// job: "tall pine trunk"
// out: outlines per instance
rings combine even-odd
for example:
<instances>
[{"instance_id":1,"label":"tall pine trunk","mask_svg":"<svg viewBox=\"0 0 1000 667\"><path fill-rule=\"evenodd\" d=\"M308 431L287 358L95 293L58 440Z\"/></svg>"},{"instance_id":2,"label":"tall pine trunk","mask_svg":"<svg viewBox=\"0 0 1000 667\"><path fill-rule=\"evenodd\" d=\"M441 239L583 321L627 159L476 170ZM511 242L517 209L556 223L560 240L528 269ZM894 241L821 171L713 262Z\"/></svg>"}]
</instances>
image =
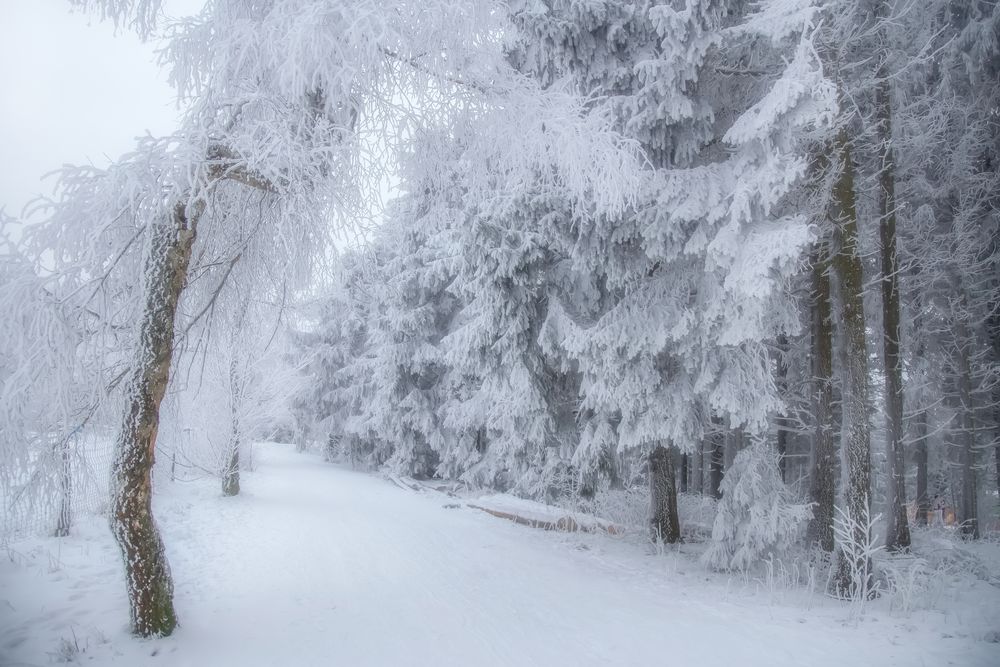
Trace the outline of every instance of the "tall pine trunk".
<instances>
[{"instance_id":1,"label":"tall pine trunk","mask_svg":"<svg viewBox=\"0 0 1000 667\"><path fill-rule=\"evenodd\" d=\"M831 198L829 216L833 225L836 248L830 263L840 291L838 319L843 327L846 363L842 373L844 392L843 411L848 430L845 441L848 478L846 493L846 511L855 527L853 538L859 544L869 544L865 518L869 515L871 480L870 423L868 385L868 367L863 294L863 269L860 255L858 225L854 186L855 167L846 127L841 127L834 142L836 177ZM835 587L843 594L851 589L850 568L842 553ZM854 563L857 572L870 573L870 559Z\"/></svg>"},{"instance_id":2,"label":"tall pine trunk","mask_svg":"<svg viewBox=\"0 0 1000 667\"><path fill-rule=\"evenodd\" d=\"M689 455L686 453L681 455L680 476L680 491L685 494L688 490L689 482L689 472L690 470Z\"/></svg>"},{"instance_id":3,"label":"tall pine trunk","mask_svg":"<svg viewBox=\"0 0 1000 667\"><path fill-rule=\"evenodd\" d=\"M150 251L146 264L146 300L139 325L139 350L128 388L126 409L116 445L111 518L112 529L124 559L130 609L132 631L139 636L170 635L177 624L172 598L173 585L161 538L152 514L152 474L161 403L168 383L175 336L175 317L179 299L185 287L197 221L204 209L204 203L199 200L188 209L182 204L176 204L169 217L153 225Z\"/></svg>"},{"instance_id":4,"label":"tall pine trunk","mask_svg":"<svg viewBox=\"0 0 1000 667\"><path fill-rule=\"evenodd\" d=\"M889 71L884 45L886 38L885 16L887 9L884 2L878 4L879 36L883 42L876 72L875 105L878 152L881 161L878 182L878 201L880 221L882 311L883 315L883 337L887 458L888 464L886 548L890 551L906 550L910 545L910 535L907 521L904 456L902 427L903 411L900 304L896 239L896 215L894 151L892 143L892 113Z\"/></svg>"},{"instance_id":5,"label":"tall pine trunk","mask_svg":"<svg viewBox=\"0 0 1000 667\"><path fill-rule=\"evenodd\" d=\"M649 457L651 500L651 536L654 541L661 541L665 543L676 543L680 538L679 518L677 512L676 481L673 461L670 451L661 445L655 448Z\"/></svg>"},{"instance_id":6,"label":"tall pine trunk","mask_svg":"<svg viewBox=\"0 0 1000 667\"><path fill-rule=\"evenodd\" d=\"M917 525L924 526L928 525L928 517L930 509L930 499L928 493L928 418L926 410L922 407L916 416L916 441L914 447L914 455L916 466L916 513L915 520Z\"/></svg>"},{"instance_id":7,"label":"tall pine trunk","mask_svg":"<svg viewBox=\"0 0 1000 667\"><path fill-rule=\"evenodd\" d=\"M812 343L813 407L815 423L810 491L810 498L814 505L813 516L809 524L807 532L809 542L818 545L827 552L834 551L834 533L833 526L836 491L836 448L834 442L834 418L832 406L832 367L833 359L830 279L828 274L829 264L824 250L820 249L814 254L813 265Z\"/></svg>"},{"instance_id":8,"label":"tall pine trunk","mask_svg":"<svg viewBox=\"0 0 1000 667\"><path fill-rule=\"evenodd\" d=\"M962 491L960 509L961 532L965 536L977 540L980 535L978 521L975 437L974 410L972 394L972 385L971 368L968 351L969 339L967 326L960 315L956 320L955 324L957 379L959 419L960 426L959 441L961 448ZM956 277L955 283L961 288Z\"/></svg>"},{"instance_id":9,"label":"tall pine trunk","mask_svg":"<svg viewBox=\"0 0 1000 667\"><path fill-rule=\"evenodd\" d=\"M704 470L705 442L704 438L699 442L698 449L693 453L692 481L693 491L700 495L704 493Z\"/></svg>"},{"instance_id":10,"label":"tall pine trunk","mask_svg":"<svg viewBox=\"0 0 1000 667\"><path fill-rule=\"evenodd\" d=\"M997 443L994 447L994 451L996 474L997 494L1000 499L1000 388L994 391L994 438Z\"/></svg>"},{"instance_id":11,"label":"tall pine trunk","mask_svg":"<svg viewBox=\"0 0 1000 667\"><path fill-rule=\"evenodd\" d=\"M928 411L923 397L918 397L920 404L914 416L915 431L914 454L914 461L916 468L916 502L915 523L920 526L928 526L930 507L930 497L928 491L929 453L928 447L929 425ZM926 353L925 333L923 329L923 319L919 314L914 323L916 345L914 349L914 358L921 361ZM923 306L922 300L917 298L917 310L922 312ZM926 382L928 378L920 378L920 381Z\"/></svg>"}]
</instances>

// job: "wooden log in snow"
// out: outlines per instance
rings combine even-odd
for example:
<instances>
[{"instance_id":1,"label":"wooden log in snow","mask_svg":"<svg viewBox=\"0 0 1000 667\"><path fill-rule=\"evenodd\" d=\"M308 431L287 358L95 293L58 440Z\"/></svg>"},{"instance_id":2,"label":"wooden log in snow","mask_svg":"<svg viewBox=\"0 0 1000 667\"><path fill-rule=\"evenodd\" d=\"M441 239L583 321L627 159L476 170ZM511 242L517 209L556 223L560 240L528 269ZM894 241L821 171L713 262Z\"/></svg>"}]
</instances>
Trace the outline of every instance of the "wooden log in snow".
<instances>
[{"instance_id":1,"label":"wooden log in snow","mask_svg":"<svg viewBox=\"0 0 1000 667\"><path fill-rule=\"evenodd\" d=\"M599 522L587 523L581 523L570 516L563 516L553 521L522 516L511 512L507 512L468 503L468 507L482 511L496 517L512 521L518 524L540 529L567 532L584 532L589 533L604 532L610 535L620 535L624 533L624 529L616 525Z\"/></svg>"}]
</instances>

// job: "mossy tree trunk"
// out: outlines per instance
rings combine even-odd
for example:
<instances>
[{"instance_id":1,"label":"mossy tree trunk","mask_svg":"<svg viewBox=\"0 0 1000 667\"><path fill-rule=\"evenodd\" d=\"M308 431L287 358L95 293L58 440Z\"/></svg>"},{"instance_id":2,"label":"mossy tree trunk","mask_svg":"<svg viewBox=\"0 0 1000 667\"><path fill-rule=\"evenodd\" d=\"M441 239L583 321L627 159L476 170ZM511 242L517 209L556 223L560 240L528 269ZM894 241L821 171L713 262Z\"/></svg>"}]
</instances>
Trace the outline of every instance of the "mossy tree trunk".
<instances>
[{"instance_id":1,"label":"mossy tree trunk","mask_svg":"<svg viewBox=\"0 0 1000 667\"><path fill-rule=\"evenodd\" d=\"M172 597L173 591L172 581L161 538L152 514L152 473L159 422L159 409L168 384L175 336L175 317L179 299L186 283L197 222L204 209L204 203L198 202L189 206L176 204L170 215L151 227L151 246L146 265L146 301L139 326L139 354L128 389L126 410L116 445L111 519L112 529L124 557L132 630L138 636L163 636L171 634L177 623Z\"/></svg>"},{"instance_id":2,"label":"mossy tree trunk","mask_svg":"<svg viewBox=\"0 0 1000 667\"><path fill-rule=\"evenodd\" d=\"M855 167L846 127L841 126L833 145L835 180L828 214L834 231L836 249L830 263L840 291L838 320L843 328L844 353L846 362L841 374L844 390L843 410L848 432L845 440L848 484L845 495L846 510L855 528L853 539L859 544L869 544L866 518L869 514L871 490L871 464L869 382L863 291L864 279L859 244L858 218L855 197ZM835 586L840 593L851 590L850 568L842 553ZM855 564L855 571L866 574L871 572L870 558Z\"/></svg>"}]
</instances>

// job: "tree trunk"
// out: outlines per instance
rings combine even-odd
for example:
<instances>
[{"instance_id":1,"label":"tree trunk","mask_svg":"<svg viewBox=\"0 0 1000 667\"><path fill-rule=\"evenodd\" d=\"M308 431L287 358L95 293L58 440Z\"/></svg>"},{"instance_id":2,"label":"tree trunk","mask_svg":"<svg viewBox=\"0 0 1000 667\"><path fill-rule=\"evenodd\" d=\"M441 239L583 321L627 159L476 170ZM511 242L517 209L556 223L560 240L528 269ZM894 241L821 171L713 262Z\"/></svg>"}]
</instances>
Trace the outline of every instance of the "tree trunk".
<instances>
[{"instance_id":1,"label":"tree trunk","mask_svg":"<svg viewBox=\"0 0 1000 667\"><path fill-rule=\"evenodd\" d=\"M855 168L846 126L840 128L833 149L837 162L834 167L837 171L830 206L829 216L833 225L837 249L830 262L840 290L838 319L843 327L846 363L842 373L844 389L843 409L848 430L846 439L848 472L848 486L846 492L846 510L856 527L854 538L858 543L869 543L865 527L870 505L871 471L869 398L868 393L868 367L863 292L863 269L859 250L858 220L855 200L854 181ZM836 586L839 592L850 591L850 568L841 556ZM870 561L855 563L859 572L870 572Z\"/></svg>"},{"instance_id":2,"label":"tree trunk","mask_svg":"<svg viewBox=\"0 0 1000 667\"><path fill-rule=\"evenodd\" d=\"M228 453L222 481L222 492L224 496L234 496L240 494L240 439L239 406L241 393L239 385L239 378L234 348L233 352L234 357L230 365L231 431Z\"/></svg>"},{"instance_id":3,"label":"tree trunk","mask_svg":"<svg viewBox=\"0 0 1000 667\"><path fill-rule=\"evenodd\" d=\"M787 482L787 448L790 425L788 418L781 414L776 421L776 445L778 457L779 474L782 482ZM788 352L788 338L784 335L780 335L777 341L777 358L776 362L777 378L777 387L780 397L788 398L788 370L786 356Z\"/></svg>"},{"instance_id":4,"label":"tree trunk","mask_svg":"<svg viewBox=\"0 0 1000 667\"><path fill-rule=\"evenodd\" d=\"M723 476L725 457L725 432L719 431L712 435L709 464L709 490L712 496L717 499L721 498L721 485Z\"/></svg>"},{"instance_id":5,"label":"tree trunk","mask_svg":"<svg viewBox=\"0 0 1000 667\"><path fill-rule=\"evenodd\" d=\"M71 437L67 437L62 440L59 453L60 463L60 506L57 523L54 535L58 537L64 537L69 535L71 523L72 480L71 453L70 445Z\"/></svg>"},{"instance_id":6,"label":"tree trunk","mask_svg":"<svg viewBox=\"0 0 1000 667\"><path fill-rule=\"evenodd\" d=\"M688 490L689 482L688 483L689 469L689 457L686 453L681 455L680 478L680 491L685 494Z\"/></svg>"},{"instance_id":7,"label":"tree trunk","mask_svg":"<svg viewBox=\"0 0 1000 667\"><path fill-rule=\"evenodd\" d=\"M810 483L810 498L814 505L813 516L807 529L808 541L818 545L827 552L834 551L834 536L833 525L836 490L836 449L834 443L834 417L832 407L832 365L833 361L830 281L828 273L829 263L823 250L817 250L813 260L813 314L812 335L813 411L816 419L813 447L813 464Z\"/></svg>"},{"instance_id":8,"label":"tree trunk","mask_svg":"<svg viewBox=\"0 0 1000 667\"><path fill-rule=\"evenodd\" d=\"M994 447L994 451L997 489L998 498L1000 498L1000 395L994 401L994 438L997 443ZM996 390L995 394L1000 394L1000 390Z\"/></svg>"},{"instance_id":9,"label":"tree trunk","mask_svg":"<svg viewBox=\"0 0 1000 667\"><path fill-rule=\"evenodd\" d=\"M883 314L883 346L885 370L886 451L888 464L886 549L893 552L909 549L910 537L906 511L905 471L902 426L903 410L900 309L896 239L896 214L894 156L892 141L892 122L891 91L887 59L883 48L880 54L876 74L875 100L876 126L881 162L878 183L878 201L880 221L882 310ZM886 6L884 2L879 2L880 33L884 38Z\"/></svg>"},{"instance_id":10,"label":"tree trunk","mask_svg":"<svg viewBox=\"0 0 1000 667\"><path fill-rule=\"evenodd\" d=\"M975 438L971 370L968 351L969 338L966 324L960 315L956 320L954 327L956 342L956 358L958 374L957 378L959 419L961 425L959 439L961 446L962 490L960 511L961 531L964 536L977 540L980 536L978 521Z\"/></svg>"},{"instance_id":11,"label":"tree trunk","mask_svg":"<svg viewBox=\"0 0 1000 667\"><path fill-rule=\"evenodd\" d=\"M921 408L916 417L917 438L914 449L915 462L917 470L916 489L916 513L915 520L917 525L924 526L928 525L928 516L930 509L930 500L928 494L928 418L926 410Z\"/></svg>"},{"instance_id":12,"label":"tree trunk","mask_svg":"<svg viewBox=\"0 0 1000 667\"><path fill-rule=\"evenodd\" d=\"M692 480L693 492L700 495L704 493L704 457L705 443L703 439L699 443L698 448L694 453L692 471Z\"/></svg>"},{"instance_id":13,"label":"tree trunk","mask_svg":"<svg viewBox=\"0 0 1000 667\"><path fill-rule=\"evenodd\" d=\"M649 456L651 500L651 536L654 541L661 541L665 543L675 543L680 539L679 518L678 520L675 477L673 461L669 450L661 445L656 447Z\"/></svg>"},{"instance_id":14,"label":"tree trunk","mask_svg":"<svg viewBox=\"0 0 1000 667\"><path fill-rule=\"evenodd\" d=\"M736 428L731 428L726 432L725 441L724 470L728 471L731 467L738 451L742 449L743 445L743 439L744 435L741 426Z\"/></svg>"},{"instance_id":15,"label":"tree trunk","mask_svg":"<svg viewBox=\"0 0 1000 667\"><path fill-rule=\"evenodd\" d=\"M226 465L223 476L222 485L222 492L224 496L234 496L240 494L240 476L239 471L240 463L239 452L240 442L238 433L234 426L229 445L229 450Z\"/></svg>"},{"instance_id":16,"label":"tree trunk","mask_svg":"<svg viewBox=\"0 0 1000 667\"><path fill-rule=\"evenodd\" d=\"M146 268L146 302L139 325L139 351L128 389L126 410L116 445L111 520L112 529L124 559L131 617L132 631L139 636L171 635L177 622L172 600L173 586L162 542L152 514L152 472L159 421L159 410L168 383L175 335L175 317L179 298L185 286L197 222L204 209L204 202L196 202L188 211L182 203L175 206L170 217L151 227L151 246Z\"/></svg>"}]
</instances>

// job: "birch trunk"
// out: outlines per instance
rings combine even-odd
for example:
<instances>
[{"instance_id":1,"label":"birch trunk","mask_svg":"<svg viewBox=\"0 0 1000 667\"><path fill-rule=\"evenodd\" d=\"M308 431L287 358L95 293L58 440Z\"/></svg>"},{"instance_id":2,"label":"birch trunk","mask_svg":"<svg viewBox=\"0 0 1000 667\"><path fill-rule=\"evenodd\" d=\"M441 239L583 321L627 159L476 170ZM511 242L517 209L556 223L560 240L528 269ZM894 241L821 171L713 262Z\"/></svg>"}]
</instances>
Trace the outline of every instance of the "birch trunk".
<instances>
[{"instance_id":1,"label":"birch trunk","mask_svg":"<svg viewBox=\"0 0 1000 667\"><path fill-rule=\"evenodd\" d=\"M239 410L240 396L239 377L235 356L230 365L231 432L222 483L222 492L224 496L234 496L240 494L240 435ZM235 355L235 348L232 353Z\"/></svg>"},{"instance_id":2,"label":"birch trunk","mask_svg":"<svg viewBox=\"0 0 1000 667\"><path fill-rule=\"evenodd\" d=\"M146 266L146 302L139 325L139 352L127 392L128 400L116 447L111 518L112 529L124 559L133 633L141 636L170 635L177 624L172 598L173 590L172 581L161 538L152 514L152 474L161 403L168 383L175 335L175 317L180 296L185 286L197 222L205 206L199 202L189 208L177 203L168 218L151 228L151 247Z\"/></svg>"}]
</instances>

